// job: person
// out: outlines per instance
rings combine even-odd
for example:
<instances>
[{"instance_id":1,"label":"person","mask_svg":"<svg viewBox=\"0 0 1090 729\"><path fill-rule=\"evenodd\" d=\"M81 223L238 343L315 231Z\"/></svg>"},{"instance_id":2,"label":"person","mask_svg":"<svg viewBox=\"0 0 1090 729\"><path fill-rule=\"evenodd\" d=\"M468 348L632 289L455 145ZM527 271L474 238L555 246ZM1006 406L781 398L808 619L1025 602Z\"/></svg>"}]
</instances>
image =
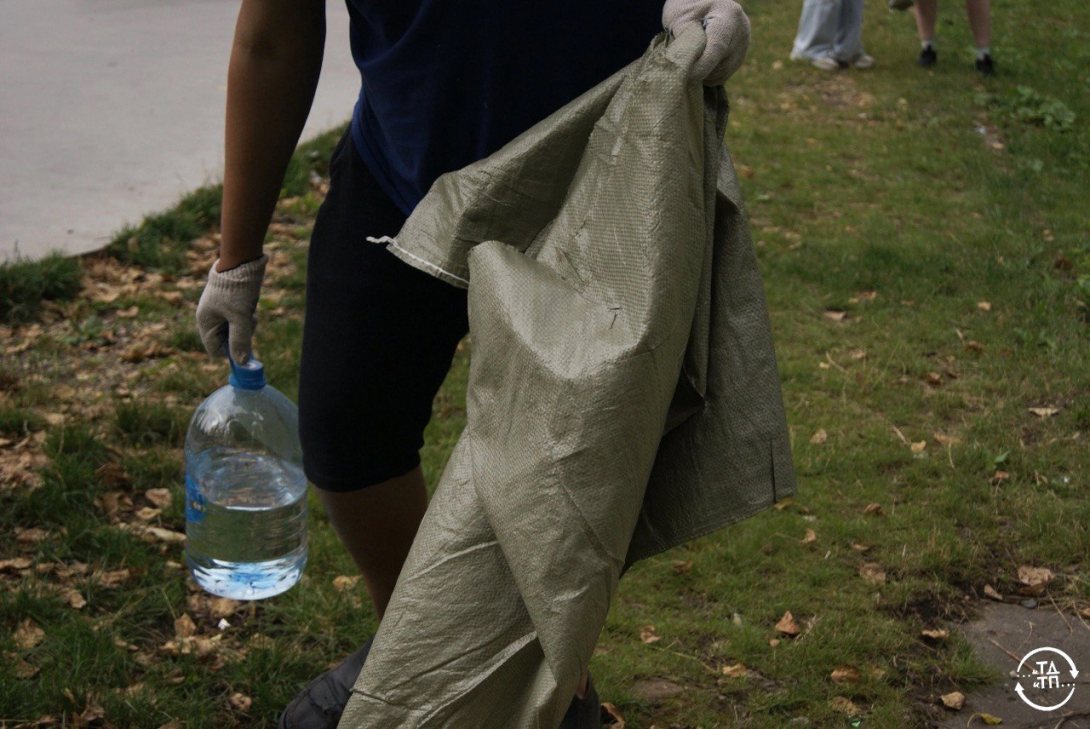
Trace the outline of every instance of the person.
<instances>
[{"instance_id":1,"label":"person","mask_svg":"<svg viewBox=\"0 0 1090 729\"><path fill-rule=\"evenodd\" d=\"M693 23L705 26L707 45L692 74L708 84L721 84L741 63L749 42L749 21L735 0L613 0L542 3L348 0L351 52L361 74L361 89L349 127L331 155L329 192L317 215L308 252L305 313L300 361L299 418L304 467L336 533L360 570L380 621L428 502L419 454L433 399L467 330L466 292L407 265L368 238L394 236L438 176L489 155L536 122L640 56L663 26L677 35ZM287 165L309 111L323 56L326 0L242 0L228 72L225 165L220 247L197 308L197 326L207 351L244 362L249 356L267 258L261 248ZM335 668L314 680L281 714L281 728L335 727L370 647L369 641ZM563 726L598 726L598 702L585 673Z\"/></svg>"},{"instance_id":2,"label":"person","mask_svg":"<svg viewBox=\"0 0 1090 729\"><path fill-rule=\"evenodd\" d=\"M990 53L991 16L990 11L990 0L966 0L966 8L970 26L976 47L975 69L984 76L994 76L995 65ZM916 22L921 48L917 61L921 67L928 68L935 66L938 59L934 44L938 10L938 0L916 0L915 5Z\"/></svg>"},{"instance_id":3,"label":"person","mask_svg":"<svg viewBox=\"0 0 1090 729\"><path fill-rule=\"evenodd\" d=\"M793 61L809 61L813 66L822 70L831 71L850 66L861 69L871 68L875 62L874 58L864 52L862 38L863 0L804 0L796 36L790 57Z\"/></svg>"}]
</instances>

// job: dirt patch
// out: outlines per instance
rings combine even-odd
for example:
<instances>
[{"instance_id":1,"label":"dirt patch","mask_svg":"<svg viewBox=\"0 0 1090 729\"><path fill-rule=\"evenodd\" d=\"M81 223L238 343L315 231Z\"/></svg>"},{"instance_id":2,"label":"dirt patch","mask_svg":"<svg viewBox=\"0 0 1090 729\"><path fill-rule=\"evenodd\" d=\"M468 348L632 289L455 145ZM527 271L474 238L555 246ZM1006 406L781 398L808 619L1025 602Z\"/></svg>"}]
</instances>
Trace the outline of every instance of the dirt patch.
<instances>
[{"instance_id":1,"label":"dirt patch","mask_svg":"<svg viewBox=\"0 0 1090 729\"><path fill-rule=\"evenodd\" d=\"M994 685L967 694L963 707L956 712L944 709L939 696L932 697L937 708L933 713L935 729L961 729L986 725L981 715L988 714L1002 719L1002 726L1014 729L1090 729L1090 623L1079 615L1048 608L1030 609L1006 603L987 603L981 607L978 619L963 624L957 628L971 645L976 656L1002 676ZM1045 647L1057 649L1070 657L1078 673L1073 677L1069 663L1053 651L1042 651L1023 660L1029 652ZM1044 711L1031 707L1026 700L1048 708L1061 703L1070 693L1070 698L1058 709ZM1044 661L1045 674L1031 675L1039 661ZM1054 679L1048 675L1054 666L1059 673ZM1035 688L1035 682L1046 687Z\"/></svg>"}]
</instances>

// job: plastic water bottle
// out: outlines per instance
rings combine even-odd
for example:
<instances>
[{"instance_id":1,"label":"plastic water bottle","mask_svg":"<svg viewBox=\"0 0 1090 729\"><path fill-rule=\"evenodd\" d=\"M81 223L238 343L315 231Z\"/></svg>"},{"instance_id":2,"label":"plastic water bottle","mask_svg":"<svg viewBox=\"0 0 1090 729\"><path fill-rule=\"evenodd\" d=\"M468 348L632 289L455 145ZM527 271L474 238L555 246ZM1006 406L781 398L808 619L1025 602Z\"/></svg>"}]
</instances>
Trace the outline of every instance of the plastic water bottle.
<instances>
[{"instance_id":1,"label":"plastic water bottle","mask_svg":"<svg viewBox=\"0 0 1090 729\"><path fill-rule=\"evenodd\" d=\"M185 442L186 528L186 560L195 580L209 593L234 599L249 600L271 597L287 590L299 580L307 558L306 533L306 479L301 468L302 456L295 405L279 391L267 385L262 364L251 358L244 366L231 361L229 384L217 390L197 408L190 423Z\"/></svg>"}]
</instances>

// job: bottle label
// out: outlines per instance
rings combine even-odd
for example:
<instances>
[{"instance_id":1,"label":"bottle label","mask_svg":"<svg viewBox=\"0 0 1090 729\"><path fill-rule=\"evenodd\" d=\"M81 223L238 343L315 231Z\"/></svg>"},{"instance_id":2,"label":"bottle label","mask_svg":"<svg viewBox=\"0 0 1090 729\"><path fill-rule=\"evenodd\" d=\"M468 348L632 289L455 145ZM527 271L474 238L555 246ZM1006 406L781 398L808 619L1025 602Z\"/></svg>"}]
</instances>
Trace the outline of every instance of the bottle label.
<instances>
[{"instance_id":1,"label":"bottle label","mask_svg":"<svg viewBox=\"0 0 1090 729\"><path fill-rule=\"evenodd\" d=\"M205 514L205 500L199 489L196 479L191 476L187 471L185 476L186 496L186 503L185 512L187 521L193 523L198 523L204 520Z\"/></svg>"}]
</instances>

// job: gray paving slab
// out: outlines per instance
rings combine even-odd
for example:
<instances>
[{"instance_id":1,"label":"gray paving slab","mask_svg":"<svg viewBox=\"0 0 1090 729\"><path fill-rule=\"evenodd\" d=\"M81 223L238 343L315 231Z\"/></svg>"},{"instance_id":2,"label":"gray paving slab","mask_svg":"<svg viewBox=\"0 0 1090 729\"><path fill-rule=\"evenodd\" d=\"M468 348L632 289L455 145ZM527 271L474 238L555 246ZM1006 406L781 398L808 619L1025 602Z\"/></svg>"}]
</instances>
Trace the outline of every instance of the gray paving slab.
<instances>
[{"instance_id":1,"label":"gray paving slab","mask_svg":"<svg viewBox=\"0 0 1090 729\"><path fill-rule=\"evenodd\" d=\"M1090 623L1075 613L1058 611L1044 605L1036 609L1027 609L1016 604L988 603L983 606L978 618L959 627L978 658L996 671L1001 679L985 689L967 693L965 706L958 712L936 711L943 718L932 726L943 729L960 729L986 726L979 714L986 713L1002 719L1002 727L1009 729L1090 729ZM1074 676L1070 664L1075 666Z\"/></svg>"},{"instance_id":2,"label":"gray paving slab","mask_svg":"<svg viewBox=\"0 0 1090 729\"><path fill-rule=\"evenodd\" d=\"M0 260L41 257L53 249L75 254L102 247L124 225L171 206L187 191L222 178L226 70L239 3L235 0L0 0ZM327 44L320 86L304 135L308 137L345 121L350 116L360 82L348 50L348 16L342 0L329 0L327 7Z\"/></svg>"}]
</instances>

